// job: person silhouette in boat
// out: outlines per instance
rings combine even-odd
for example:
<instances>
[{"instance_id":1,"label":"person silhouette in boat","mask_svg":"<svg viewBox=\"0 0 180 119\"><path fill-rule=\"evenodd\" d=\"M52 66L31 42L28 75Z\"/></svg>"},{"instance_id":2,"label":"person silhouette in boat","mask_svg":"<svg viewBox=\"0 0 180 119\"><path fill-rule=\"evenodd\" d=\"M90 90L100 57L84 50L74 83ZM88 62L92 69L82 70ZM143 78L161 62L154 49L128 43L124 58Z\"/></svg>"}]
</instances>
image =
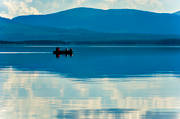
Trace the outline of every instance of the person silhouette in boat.
<instances>
[{"instance_id":1,"label":"person silhouette in boat","mask_svg":"<svg viewBox=\"0 0 180 119\"><path fill-rule=\"evenodd\" d=\"M64 50L60 50L59 46L58 48L57 46L56 51L53 51L53 54L56 54L57 57L60 57L60 55L67 55L65 56L69 55L72 56L73 52L71 47L69 51L67 48L63 51Z\"/></svg>"},{"instance_id":2,"label":"person silhouette in boat","mask_svg":"<svg viewBox=\"0 0 180 119\"><path fill-rule=\"evenodd\" d=\"M56 49L57 52L60 52L60 48L58 46Z\"/></svg>"},{"instance_id":3,"label":"person silhouette in boat","mask_svg":"<svg viewBox=\"0 0 180 119\"><path fill-rule=\"evenodd\" d=\"M57 46L56 51L53 51L53 54L60 54L60 48L58 47Z\"/></svg>"},{"instance_id":4,"label":"person silhouette in boat","mask_svg":"<svg viewBox=\"0 0 180 119\"><path fill-rule=\"evenodd\" d=\"M65 52L66 58L68 55L68 49L66 47Z\"/></svg>"},{"instance_id":5,"label":"person silhouette in boat","mask_svg":"<svg viewBox=\"0 0 180 119\"><path fill-rule=\"evenodd\" d=\"M73 55L73 51L71 47L69 51L70 53L71 58Z\"/></svg>"},{"instance_id":6,"label":"person silhouette in boat","mask_svg":"<svg viewBox=\"0 0 180 119\"><path fill-rule=\"evenodd\" d=\"M69 52L72 53L72 48L70 48Z\"/></svg>"}]
</instances>

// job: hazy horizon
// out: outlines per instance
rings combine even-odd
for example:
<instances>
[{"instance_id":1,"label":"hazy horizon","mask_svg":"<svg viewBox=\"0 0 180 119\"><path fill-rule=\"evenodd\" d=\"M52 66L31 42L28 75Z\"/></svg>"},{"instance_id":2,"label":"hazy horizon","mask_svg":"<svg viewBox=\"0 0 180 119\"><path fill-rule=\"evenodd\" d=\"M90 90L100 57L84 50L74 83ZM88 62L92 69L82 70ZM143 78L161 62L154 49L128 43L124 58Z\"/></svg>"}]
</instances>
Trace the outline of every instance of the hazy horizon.
<instances>
[{"instance_id":1,"label":"hazy horizon","mask_svg":"<svg viewBox=\"0 0 180 119\"><path fill-rule=\"evenodd\" d=\"M69 10L73 9L82 8L88 8L93 9L106 10L112 10L110 9L104 9L89 7L76 7L68 9L67 9L54 12L41 14L23 14L18 16L12 17L0 16L0 17L10 19L12 19L16 17L22 16L35 15L45 15L57 13ZM134 10L147 12L158 13L166 13L173 14L177 12L180 12L180 10L176 11L171 13L172 12L156 12L144 10L136 9L122 8L123 9L118 9L120 10L125 9Z\"/></svg>"}]
</instances>

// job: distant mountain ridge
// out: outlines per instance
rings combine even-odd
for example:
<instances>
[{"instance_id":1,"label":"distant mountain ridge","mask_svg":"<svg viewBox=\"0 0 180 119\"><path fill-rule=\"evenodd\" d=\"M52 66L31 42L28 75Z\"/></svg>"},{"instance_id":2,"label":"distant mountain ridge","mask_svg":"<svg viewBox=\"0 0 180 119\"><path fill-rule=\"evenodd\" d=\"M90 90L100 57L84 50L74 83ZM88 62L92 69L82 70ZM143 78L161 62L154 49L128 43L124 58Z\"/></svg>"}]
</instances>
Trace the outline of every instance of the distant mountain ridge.
<instances>
[{"instance_id":1,"label":"distant mountain ridge","mask_svg":"<svg viewBox=\"0 0 180 119\"><path fill-rule=\"evenodd\" d=\"M80 38L81 34L85 34L90 36L92 34L96 34L93 32L91 32L87 30L77 29L63 29L50 27L36 26L28 25L12 21L13 20L2 18L0 18L0 41L16 42L16 41L20 42L18 41L40 41L45 40L43 41L48 41L48 42L52 40L53 41L60 41L65 42L70 40L73 38Z\"/></svg>"},{"instance_id":2,"label":"distant mountain ridge","mask_svg":"<svg viewBox=\"0 0 180 119\"><path fill-rule=\"evenodd\" d=\"M68 10L51 14L43 15L34 15L22 16L16 17L12 19L0 18L0 44L3 43L23 43L30 44L28 43L39 44L58 44L69 44L73 43L78 44L132 44L130 45L137 44L176 44L180 45L180 16L173 14L165 14L155 13L137 10L129 9L113 9L105 10L90 8L77 8Z\"/></svg>"},{"instance_id":3,"label":"distant mountain ridge","mask_svg":"<svg viewBox=\"0 0 180 119\"><path fill-rule=\"evenodd\" d=\"M60 28L71 29L85 29L93 31L111 33L126 33L147 34L180 34L180 16L174 15L175 14L160 13L156 13L137 10L129 9L115 9L105 10L90 8L75 8L68 10L51 14L43 15L36 15L22 16L16 17L12 19L13 21L25 24L39 26L43 26Z\"/></svg>"}]
</instances>

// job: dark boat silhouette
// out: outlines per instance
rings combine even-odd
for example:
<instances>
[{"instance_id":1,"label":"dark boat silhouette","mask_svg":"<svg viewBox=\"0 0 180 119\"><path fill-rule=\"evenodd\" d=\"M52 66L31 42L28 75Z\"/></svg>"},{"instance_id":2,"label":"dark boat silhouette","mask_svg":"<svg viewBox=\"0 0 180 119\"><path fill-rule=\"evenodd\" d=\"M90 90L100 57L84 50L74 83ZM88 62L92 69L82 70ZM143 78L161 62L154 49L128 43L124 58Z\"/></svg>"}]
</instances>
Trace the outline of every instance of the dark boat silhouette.
<instances>
[{"instance_id":1,"label":"dark boat silhouette","mask_svg":"<svg viewBox=\"0 0 180 119\"><path fill-rule=\"evenodd\" d=\"M58 57L61 55L67 55L65 56L69 55L72 56L73 52L72 48L71 47L68 51L67 47L65 50L60 50L60 48L58 46L54 52L53 50L53 54L54 54Z\"/></svg>"}]
</instances>

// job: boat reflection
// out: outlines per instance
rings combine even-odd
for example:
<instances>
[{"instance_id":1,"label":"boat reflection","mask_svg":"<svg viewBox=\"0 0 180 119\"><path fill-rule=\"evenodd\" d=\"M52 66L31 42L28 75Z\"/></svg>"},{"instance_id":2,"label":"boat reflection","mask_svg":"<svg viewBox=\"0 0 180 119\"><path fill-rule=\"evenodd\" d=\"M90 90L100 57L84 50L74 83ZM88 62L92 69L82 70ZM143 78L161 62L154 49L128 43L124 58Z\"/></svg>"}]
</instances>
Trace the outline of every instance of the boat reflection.
<instances>
[{"instance_id":1,"label":"boat reflection","mask_svg":"<svg viewBox=\"0 0 180 119\"><path fill-rule=\"evenodd\" d=\"M72 58L67 58L61 57L59 61L52 57L52 53L42 53L38 54L36 52L51 51L55 48L44 47L46 48L30 48L23 47L15 49L9 48L3 49L1 46L0 51L27 51L29 50L36 53L26 54L0 54L0 117L4 119L75 119L119 119L179 119L180 111L180 93L177 91L180 90L180 49L178 48L81 48L72 48L76 51L76 55Z\"/></svg>"},{"instance_id":2,"label":"boat reflection","mask_svg":"<svg viewBox=\"0 0 180 119\"><path fill-rule=\"evenodd\" d=\"M91 78L105 78L134 77L138 76L143 77L151 76L153 74L157 74L161 73L168 74L168 73L177 74L178 77L180 73L180 61L179 63L180 55L180 48L120 48L111 48L113 47L107 48L98 48L94 47L86 48L82 47L78 48L76 47L72 49L76 52L76 55L71 58L61 57L60 60L56 60L51 53L37 54L0 54L0 67L4 67L11 66L20 70L41 71L47 71L63 75L70 78L88 79ZM45 51L53 51L55 47L28 48L23 47L18 49L12 49L9 51L13 50L24 51L28 49L35 52L40 51L40 52Z\"/></svg>"}]
</instances>

